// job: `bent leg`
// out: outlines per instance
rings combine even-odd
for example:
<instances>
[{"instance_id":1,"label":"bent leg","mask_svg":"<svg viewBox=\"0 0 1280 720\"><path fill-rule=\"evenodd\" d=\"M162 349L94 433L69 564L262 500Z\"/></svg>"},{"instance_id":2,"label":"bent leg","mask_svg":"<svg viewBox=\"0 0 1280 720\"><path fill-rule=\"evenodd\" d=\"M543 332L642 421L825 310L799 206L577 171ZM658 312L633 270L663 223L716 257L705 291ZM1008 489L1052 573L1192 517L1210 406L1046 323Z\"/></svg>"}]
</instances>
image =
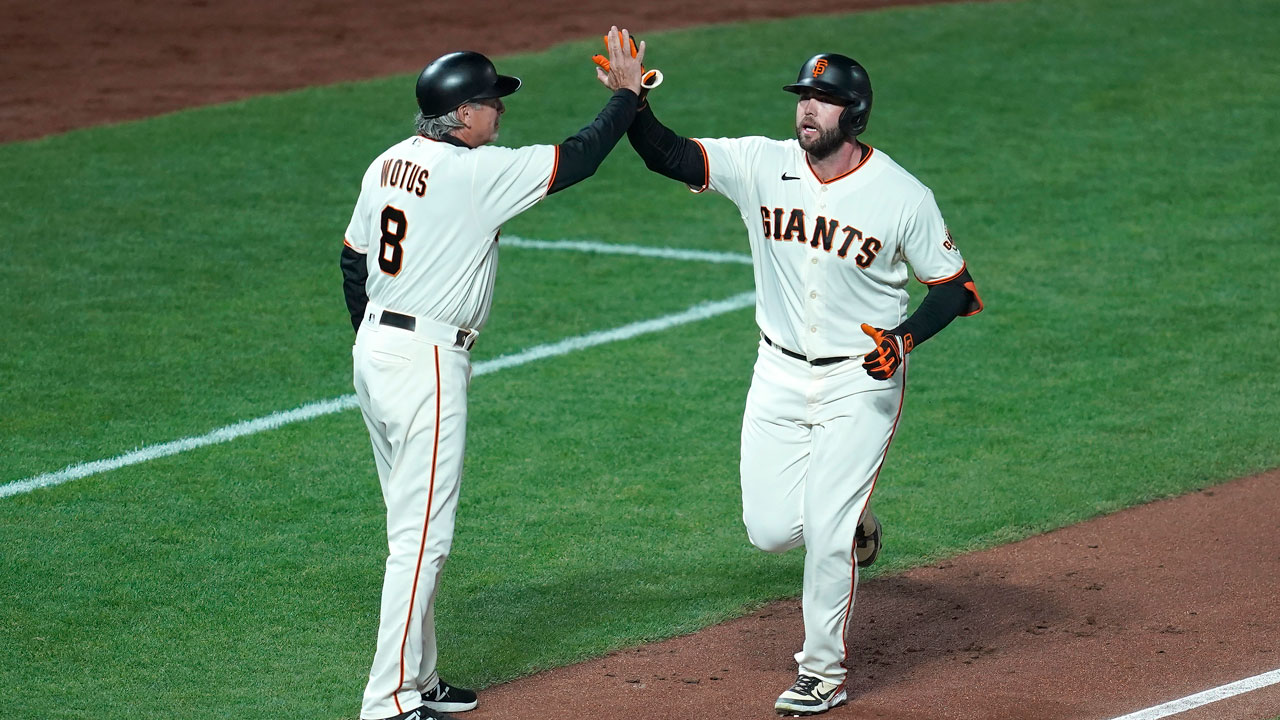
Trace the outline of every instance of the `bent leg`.
<instances>
[{"instance_id":1,"label":"bent leg","mask_svg":"<svg viewBox=\"0 0 1280 720\"><path fill-rule=\"evenodd\" d=\"M781 553L803 544L804 489L810 462L810 427L803 422L804 400L798 380L773 356L773 348L762 349L757 361L743 419L740 472L744 522L751 542L758 548L770 552Z\"/></svg>"},{"instance_id":2,"label":"bent leg","mask_svg":"<svg viewBox=\"0 0 1280 720\"><path fill-rule=\"evenodd\" d=\"M887 386L846 396L838 404L838 413L814 428L813 455L804 499L806 552L802 609L805 627L805 647L795 656L801 671L832 683L842 683L846 673L843 663L847 654L845 634L853 608L858 574L855 559L855 533L861 516L868 503L896 427L901 400L901 385Z\"/></svg>"}]
</instances>

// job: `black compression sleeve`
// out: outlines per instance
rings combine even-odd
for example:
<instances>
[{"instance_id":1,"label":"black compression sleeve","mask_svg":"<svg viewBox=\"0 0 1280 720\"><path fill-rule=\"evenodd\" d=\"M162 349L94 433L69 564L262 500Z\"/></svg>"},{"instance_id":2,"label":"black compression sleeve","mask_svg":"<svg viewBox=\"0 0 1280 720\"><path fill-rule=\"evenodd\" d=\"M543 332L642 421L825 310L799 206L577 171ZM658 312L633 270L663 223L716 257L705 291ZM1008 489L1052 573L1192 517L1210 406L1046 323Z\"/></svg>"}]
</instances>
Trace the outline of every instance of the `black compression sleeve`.
<instances>
[{"instance_id":1,"label":"black compression sleeve","mask_svg":"<svg viewBox=\"0 0 1280 720\"><path fill-rule=\"evenodd\" d=\"M365 255L357 252L348 246L344 245L341 256L340 264L343 277L343 289L353 328L358 332L368 299L366 288L368 272Z\"/></svg>"},{"instance_id":2,"label":"black compression sleeve","mask_svg":"<svg viewBox=\"0 0 1280 720\"><path fill-rule=\"evenodd\" d=\"M678 135L658 121L648 104L638 112L628 132L628 140L650 170L695 187L703 187L707 177L706 160L700 147L694 141Z\"/></svg>"},{"instance_id":3,"label":"black compression sleeve","mask_svg":"<svg viewBox=\"0 0 1280 720\"><path fill-rule=\"evenodd\" d=\"M918 307L907 320L889 332L904 338L908 351L938 333L958 316L975 314L982 308L981 303L968 270L964 268L959 275L947 281L930 286L926 296Z\"/></svg>"},{"instance_id":4,"label":"black compression sleeve","mask_svg":"<svg viewBox=\"0 0 1280 720\"><path fill-rule=\"evenodd\" d=\"M618 89L592 123L559 144L557 164L548 194L552 194L571 186L593 175L609 152L613 149L633 120L638 102L638 96L628 89Z\"/></svg>"}]
</instances>

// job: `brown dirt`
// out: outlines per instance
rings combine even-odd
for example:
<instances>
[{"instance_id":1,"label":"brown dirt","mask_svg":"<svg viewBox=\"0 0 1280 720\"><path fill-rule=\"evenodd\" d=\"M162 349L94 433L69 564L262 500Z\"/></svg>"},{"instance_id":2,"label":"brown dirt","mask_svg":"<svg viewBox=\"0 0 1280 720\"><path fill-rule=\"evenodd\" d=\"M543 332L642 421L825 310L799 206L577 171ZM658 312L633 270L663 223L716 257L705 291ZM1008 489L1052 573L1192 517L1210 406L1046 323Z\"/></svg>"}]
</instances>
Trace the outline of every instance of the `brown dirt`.
<instances>
[{"instance_id":1,"label":"brown dirt","mask_svg":"<svg viewBox=\"0 0 1280 720\"><path fill-rule=\"evenodd\" d=\"M824 715L832 720L1102 720L1127 714L1280 667L1280 470L1177 498L1146 505L1014 544L865 583L859 589L849 640L851 703ZM803 636L798 601L790 600L690 636L624 651L572 667L554 670L485 691L481 707L468 720L567 718L637 718L694 720L772 718L772 699L794 679L793 654ZM1280 713L1280 685L1178 715L1179 720L1271 718ZM880 513L886 527L886 553L893 553L893 517Z\"/></svg>"},{"instance_id":2,"label":"brown dirt","mask_svg":"<svg viewBox=\"0 0 1280 720\"><path fill-rule=\"evenodd\" d=\"M430 59L451 50L470 49L494 55L541 49L562 41L606 32L612 23L640 33L717 22L831 12L837 7L820 0L737 0L733 3L654 0L616 11L603 4L567 0L426 2L421 0L110 0L8 0L0 3L0 98L0 142L34 138L79 127L123 121L270 92L417 71ZM898 4L923 4L929 0L845 0L837 9L844 11Z\"/></svg>"},{"instance_id":3,"label":"brown dirt","mask_svg":"<svg viewBox=\"0 0 1280 720\"><path fill-rule=\"evenodd\" d=\"M850 635L851 704L829 713L830 719L1107 719L1280 667L1280 472L1272 472L893 577L871 579L860 588ZM612 22L643 32L704 23L827 12L838 8L817 0L716 0L691 4L660 0L623 12L562 0L521 4L476 0L460 3L322 0L193 0L177 2L43 0L1 3L0 143L292 88L413 71L441 52L468 47L495 55L534 49L600 32ZM792 655L802 635L797 601L791 600L702 632L545 673L487 690L470 720L569 718L769 718L772 698L794 678ZM1179 720L1260 719L1280 715L1280 685L1178 715ZM842 3L840 11L924 0L865 0ZM893 516L888 515L886 553L893 553Z\"/></svg>"}]
</instances>

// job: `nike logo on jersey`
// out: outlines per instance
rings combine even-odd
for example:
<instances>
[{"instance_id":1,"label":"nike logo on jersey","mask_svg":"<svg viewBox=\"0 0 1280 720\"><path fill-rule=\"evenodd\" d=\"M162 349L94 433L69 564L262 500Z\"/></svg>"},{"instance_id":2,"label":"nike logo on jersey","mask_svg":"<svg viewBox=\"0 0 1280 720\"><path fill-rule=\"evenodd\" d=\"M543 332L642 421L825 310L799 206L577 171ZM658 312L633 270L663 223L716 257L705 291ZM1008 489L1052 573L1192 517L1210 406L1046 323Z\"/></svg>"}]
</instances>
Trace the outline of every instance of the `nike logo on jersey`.
<instances>
[{"instance_id":1,"label":"nike logo on jersey","mask_svg":"<svg viewBox=\"0 0 1280 720\"><path fill-rule=\"evenodd\" d=\"M801 179L797 176L791 176L784 172L781 177L782 181L795 180Z\"/></svg>"},{"instance_id":2,"label":"nike logo on jersey","mask_svg":"<svg viewBox=\"0 0 1280 720\"><path fill-rule=\"evenodd\" d=\"M862 231L849 225L842 226L838 219L828 219L824 216L818 216L813 222L810 233L803 209L791 209L788 215L782 208L771 208L760 206L764 238L779 241L793 241L816 249L820 247L830 253L838 240L840 242L837 252L838 257L845 258L856 242L859 250L853 259L860 268L868 268L883 248L882 241L874 237L864 235ZM842 232L844 238L838 238ZM784 214L787 218L784 225Z\"/></svg>"}]
</instances>

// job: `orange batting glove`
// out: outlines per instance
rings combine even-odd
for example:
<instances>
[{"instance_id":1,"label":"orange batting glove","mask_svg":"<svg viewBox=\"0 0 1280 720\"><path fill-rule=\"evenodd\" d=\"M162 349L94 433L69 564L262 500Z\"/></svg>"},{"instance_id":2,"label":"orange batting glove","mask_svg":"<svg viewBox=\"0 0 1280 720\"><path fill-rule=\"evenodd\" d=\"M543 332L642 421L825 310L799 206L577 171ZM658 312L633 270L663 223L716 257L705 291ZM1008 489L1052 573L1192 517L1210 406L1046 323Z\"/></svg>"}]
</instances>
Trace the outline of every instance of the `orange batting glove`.
<instances>
[{"instance_id":1,"label":"orange batting glove","mask_svg":"<svg viewBox=\"0 0 1280 720\"><path fill-rule=\"evenodd\" d=\"M662 78L659 70L651 70L645 71L642 65L642 93L657 86L662 81L659 79L655 82L655 78ZM592 56L592 61L603 70L607 73L610 71L610 64L608 59L605 55L597 54ZM638 52L638 47L634 36L629 36L630 52L633 58L637 56ZM608 35L602 37L607 48L608 45Z\"/></svg>"},{"instance_id":2,"label":"orange batting glove","mask_svg":"<svg viewBox=\"0 0 1280 720\"><path fill-rule=\"evenodd\" d=\"M900 339L895 335L863 323L860 328L876 343L876 348L864 356L863 367L872 378L879 380L889 380L902 364L905 353L902 348Z\"/></svg>"}]
</instances>

